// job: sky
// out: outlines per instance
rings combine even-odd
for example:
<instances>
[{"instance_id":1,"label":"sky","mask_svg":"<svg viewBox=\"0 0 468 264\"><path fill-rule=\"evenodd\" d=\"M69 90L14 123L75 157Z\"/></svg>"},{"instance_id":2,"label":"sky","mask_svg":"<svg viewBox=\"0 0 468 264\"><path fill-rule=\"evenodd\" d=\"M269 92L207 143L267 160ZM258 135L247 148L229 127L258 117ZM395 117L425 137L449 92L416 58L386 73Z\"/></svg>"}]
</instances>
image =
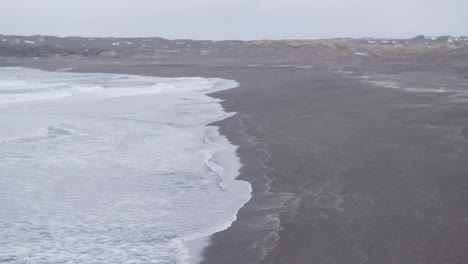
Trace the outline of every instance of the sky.
<instances>
[{"instance_id":1,"label":"sky","mask_svg":"<svg viewBox=\"0 0 468 264\"><path fill-rule=\"evenodd\" d=\"M430 36L448 35L457 36L468 36L468 0L287 0L108 0L0 0L0 34L31 35L81 36L98 37L161 37L171 39L209 39L213 40L232 39L250 40L257 39L312 39L342 37L362 37L407 38L422 34Z\"/></svg>"}]
</instances>

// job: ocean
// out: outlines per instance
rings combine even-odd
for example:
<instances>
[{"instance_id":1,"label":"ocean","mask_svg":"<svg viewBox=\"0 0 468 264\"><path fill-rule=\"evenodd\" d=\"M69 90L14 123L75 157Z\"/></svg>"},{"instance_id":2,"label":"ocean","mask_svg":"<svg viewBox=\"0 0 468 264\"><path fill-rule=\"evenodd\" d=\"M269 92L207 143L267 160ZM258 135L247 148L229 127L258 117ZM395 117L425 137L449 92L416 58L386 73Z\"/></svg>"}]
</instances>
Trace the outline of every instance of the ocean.
<instances>
[{"instance_id":1,"label":"ocean","mask_svg":"<svg viewBox=\"0 0 468 264\"><path fill-rule=\"evenodd\" d=\"M241 165L236 154L236 147L220 134L217 127L206 125L232 116L223 110L219 100L205 94L236 87L236 81L210 78L161 78L114 74L51 72L22 68L0 68L0 262L46 264L65 263L70 264L115 263L186 263L190 260L187 243L225 229L235 220L237 211L250 199L251 188L247 182L236 180Z\"/></svg>"}]
</instances>

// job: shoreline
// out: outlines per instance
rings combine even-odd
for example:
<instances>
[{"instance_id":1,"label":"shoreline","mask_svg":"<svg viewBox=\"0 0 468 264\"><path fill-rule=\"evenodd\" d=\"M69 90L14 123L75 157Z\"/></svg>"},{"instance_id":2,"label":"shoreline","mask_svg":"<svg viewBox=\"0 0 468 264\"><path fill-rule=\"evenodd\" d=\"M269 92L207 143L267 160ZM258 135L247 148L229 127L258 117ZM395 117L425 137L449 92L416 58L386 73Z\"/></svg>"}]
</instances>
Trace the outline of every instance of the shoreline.
<instances>
[{"instance_id":1,"label":"shoreline","mask_svg":"<svg viewBox=\"0 0 468 264\"><path fill-rule=\"evenodd\" d=\"M226 111L223 106L223 110L225 113L225 117L212 123L207 124L206 127L214 127L217 135L216 140L216 144L224 145L226 149L216 152L211 158L209 162L212 170L217 171L217 174L221 177L219 184L220 188L227 189L231 192L234 192L242 194L247 197L245 202L239 207L235 213L233 218L226 227L209 235L185 242L190 257L188 260L188 264L199 264L205 261L204 253L209 246L211 246L213 234L222 232L231 227L233 222L237 221L239 210L251 199L252 191L251 184L247 181L238 179L240 174L239 170L244 166L241 162L237 151L239 146L236 145L231 142L227 135L220 132L220 126L218 124L231 117L236 116L235 112ZM213 91L205 94L208 96L216 99L220 99L210 95L212 94L238 88L239 84L237 81L218 78L209 78L215 80L216 84ZM228 156L236 156L236 162L228 162ZM248 191L243 190L245 186L247 183ZM217 102L222 105L222 101Z\"/></svg>"},{"instance_id":2,"label":"shoreline","mask_svg":"<svg viewBox=\"0 0 468 264\"><path fill-rule=\"evenodd\" d=\"M465 220L468 216L462 205L466 203L468 144L466 133L468 107L464 92L468 65L465 57L433 54L426 57L420 55L384 58L309 58L306 67L287 61L292 67L272 67L270 63L248 68L237 59L224 59L216 65L208 64L205 60L177 64L151 63L147 61L81 60L10 60L5 62L14 65L55 69L75 67L74 71L121 73L164 77L202 76L236 80L241 84L239 88L208 94L223 99L222 105L226 112L238 112L235 116L213 123L233 144L239 146L238 152L242 166L239 178L252 184L252 199L239 210L237 220L227 229L210 236L211 243L204 251L202 264L265 264L350 263L374 262L382 264L420 262L426 264L455 263L468 258L465 248L468 235ZM440 93L441 86L446 86L450 92ZM461 91L459 95L452 92L457 89Z\"/></svg>"}]
</instances>

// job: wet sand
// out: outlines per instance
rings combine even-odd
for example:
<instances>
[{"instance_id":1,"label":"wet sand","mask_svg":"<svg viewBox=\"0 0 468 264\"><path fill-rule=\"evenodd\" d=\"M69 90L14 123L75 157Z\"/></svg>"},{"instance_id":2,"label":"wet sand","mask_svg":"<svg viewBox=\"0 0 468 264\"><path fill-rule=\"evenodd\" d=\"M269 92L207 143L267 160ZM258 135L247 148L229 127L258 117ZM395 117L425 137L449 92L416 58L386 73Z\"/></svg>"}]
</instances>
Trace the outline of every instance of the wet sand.
<instances>
[{"instance_id":1,"label":"wet sand","mask_svg":"<svg viewBox=\"0 0 468 264\"><path fill-rule=\"evenodd\" d=\"M238 218L229 229L212 236L212 243L205 251L203 264L286 263L290 264L327 263L434 263L465 263L468 259L468 147L468 57L441 55L417 55L404 57L372 58L349 57L341 58L313 58L297 60L271 61L264 58L221 58L215 62L198 59L153 62L133 60L112 60L16 59L0 60L0 65L16 65L54 70L71 67L80 72L101 72L124 73L167 77L188 76L219 77L239 81L240 87L211 95L226 100L223 104L227 111L238 112L235 116L215 124L235 144L240 146L239 155L244 166L239 177L252 183L254 197L239 212Z\"/></svg>"}]
</instances>

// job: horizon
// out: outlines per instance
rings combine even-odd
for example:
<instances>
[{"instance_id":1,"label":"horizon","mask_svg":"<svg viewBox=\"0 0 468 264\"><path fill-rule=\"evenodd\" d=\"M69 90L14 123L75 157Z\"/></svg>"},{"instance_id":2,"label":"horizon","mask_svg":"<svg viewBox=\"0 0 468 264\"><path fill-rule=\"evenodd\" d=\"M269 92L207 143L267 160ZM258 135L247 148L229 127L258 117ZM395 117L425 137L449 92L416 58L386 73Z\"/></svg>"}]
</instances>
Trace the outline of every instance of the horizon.
<instances>
[{"instance_id":1,"label":"horizon","mask_svg":"<svg viewBox=\"0 0 468 264\"><path fill-rule=\"evenodd\" d=\"M143 37L145 36L127 37L105 36L91 36L69 35L62 36L54 35L47 35L39 34L27 35L9 34L5 34L0 32L0 36L11 37L24 37L22 38L40 37L67 38L81 38L104 39L137 39L154 38L158 38L167 40L171 41L182 40L205 41L246 41L244 42L253 41L273 41L296 40L300 41L303 40L339 40L343 39L345 40L349 39L353 40L368 39L381 39L383 40L388 39L401 40L412 39L420 37L437 38L449 37L450 38L468 38L468 34L466 35L429 35L419 34L411 37L405 38L394 38L366 37L339 37L327 38L295 39L289 39L285 38L281 39L249 39L245 40L239 39L202 39L180 38L176 38L174 39L157 36L151 36Z\"/></svg>"}]
</instances>

